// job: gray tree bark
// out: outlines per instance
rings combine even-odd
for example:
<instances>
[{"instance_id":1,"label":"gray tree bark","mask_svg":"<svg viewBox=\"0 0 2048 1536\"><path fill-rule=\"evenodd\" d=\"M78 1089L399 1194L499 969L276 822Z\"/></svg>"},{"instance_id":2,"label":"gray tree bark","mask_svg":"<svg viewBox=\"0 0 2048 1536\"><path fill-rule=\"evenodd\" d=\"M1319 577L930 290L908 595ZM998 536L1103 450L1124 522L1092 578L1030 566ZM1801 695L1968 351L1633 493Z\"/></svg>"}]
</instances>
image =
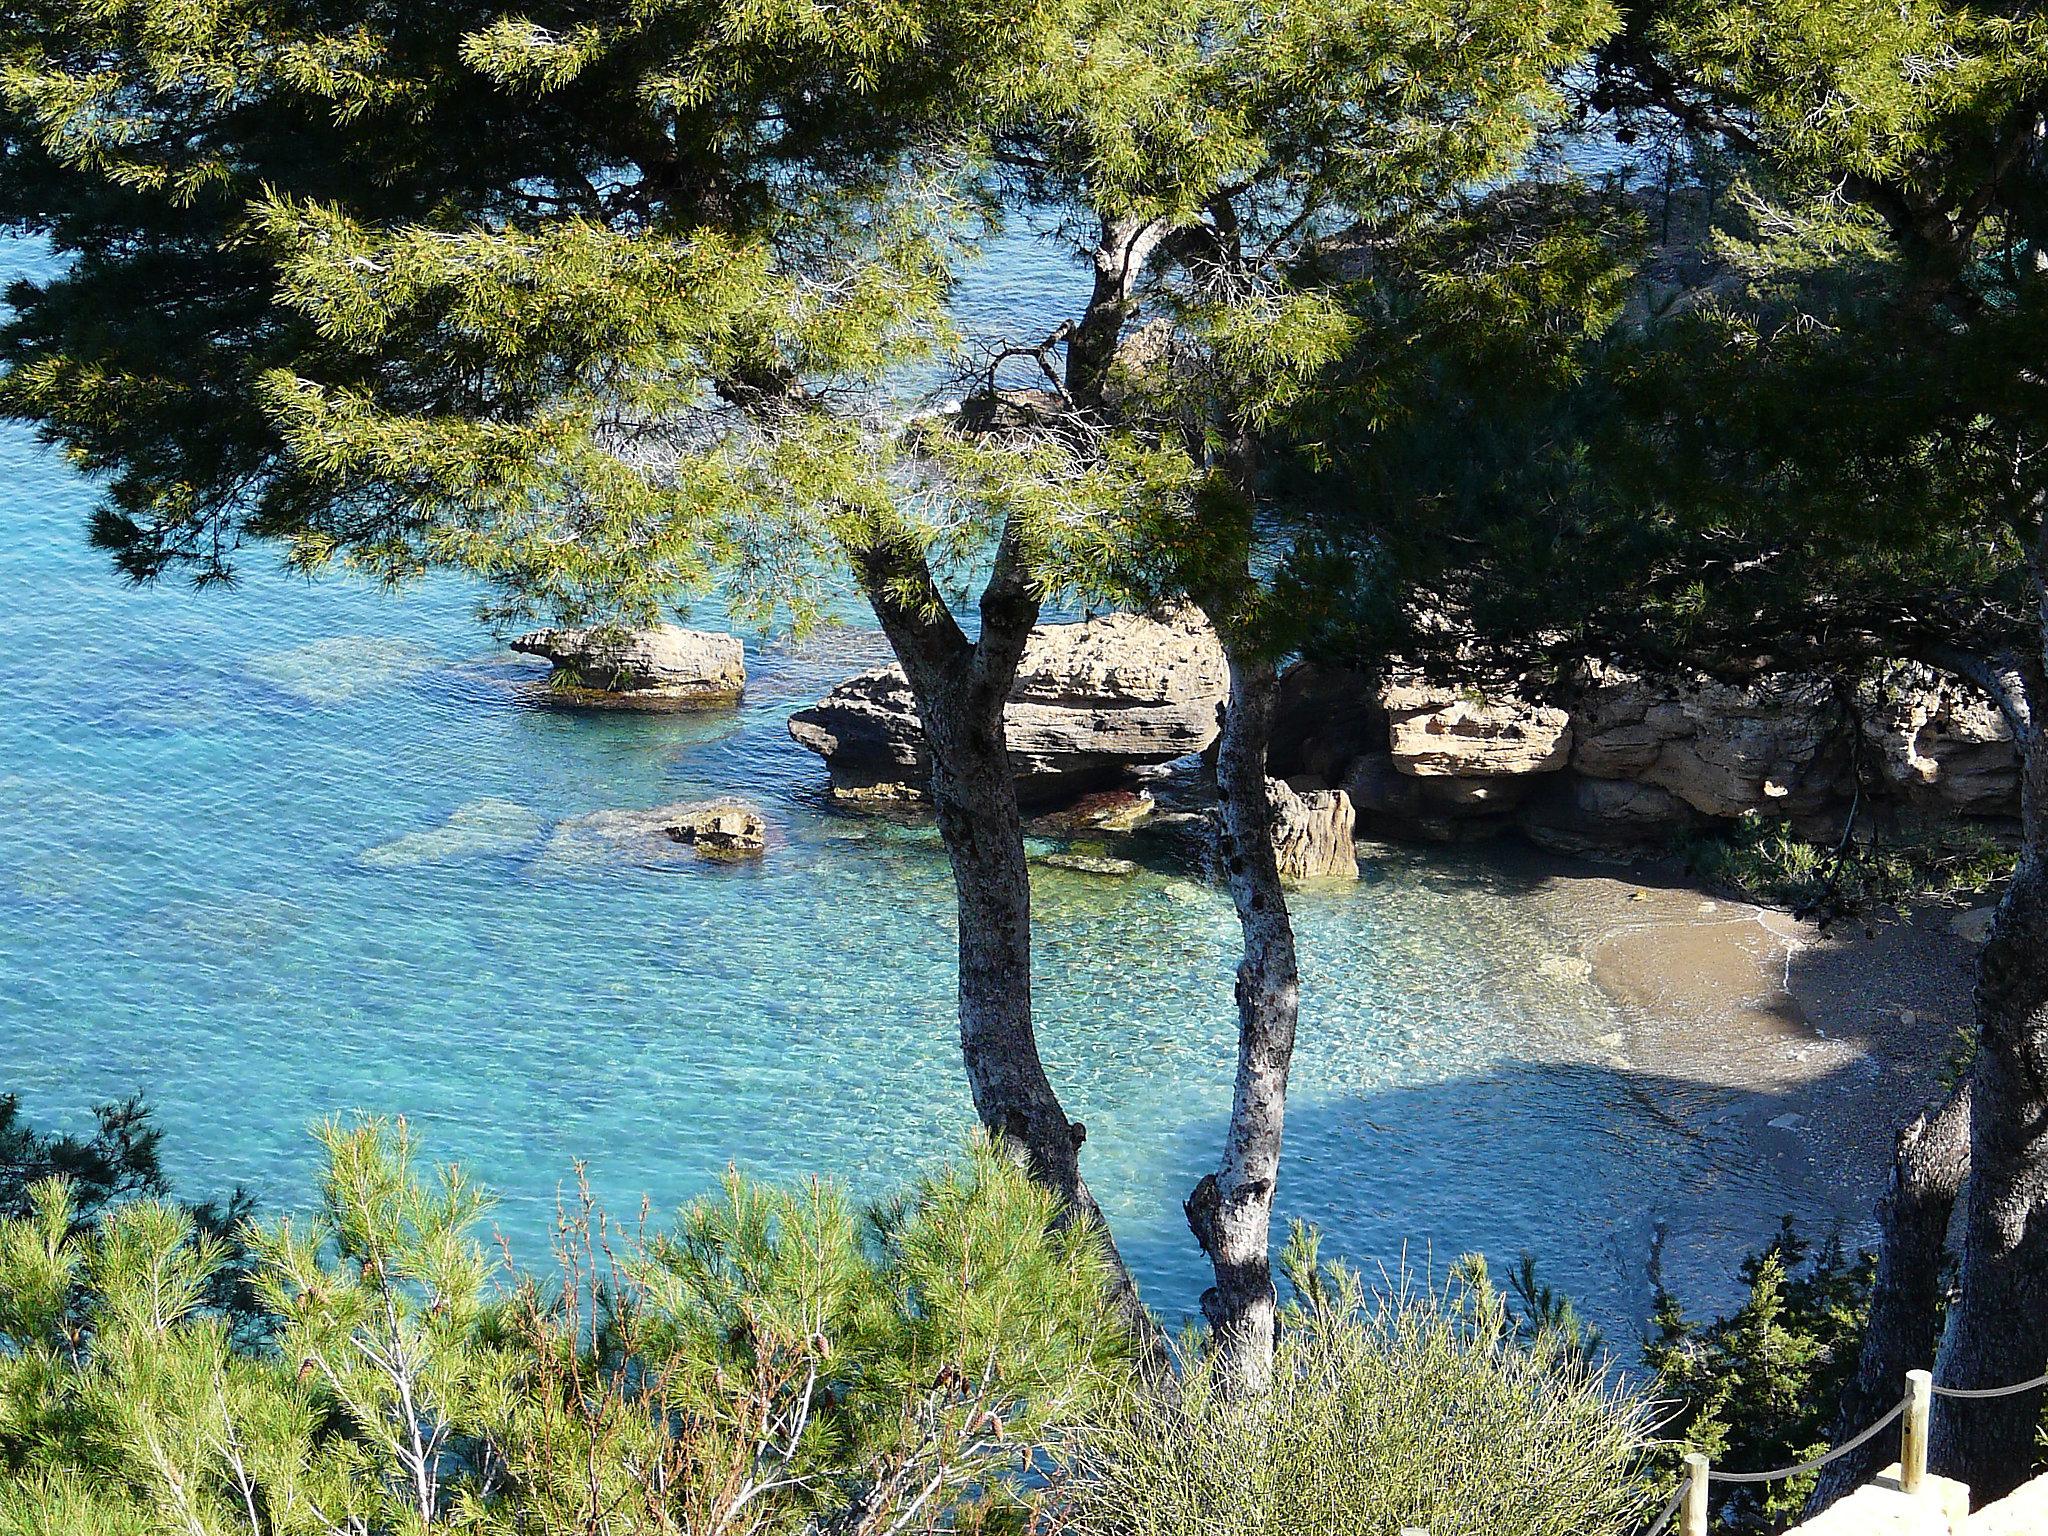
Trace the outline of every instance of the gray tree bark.
<instances>
[{"instance_id":1,"label":"gray tree bark","mask_svg":"<svg viewBox=\"0 0 2048 1536\"><path fill-rule=\"evenodd\" d=\"M1928 1367L1935 1353L1937 1315L1948 1228L1969 1163L1969 1089L1965 1082L1936 1109L1919 1117L1899 1137L1888 1186L1876 1209L1881 1233L1870 1307L1855 1374L1845 1388L1838 1407L1830 1444L1842 1444L1890 1409L1902 1395L1906 1371ZM1896 1452L1883 1436L1824 1468L1805 1508L1808 1518L1871 1479Z\"/></svg>"},{"instance_id":2,"label":"gray tree bark","mask_svg":"<svg viewBox=\"0 0 2048 1536\"><path fill-rule=\"evenodd\" d=\"M1006 529L980 603L981 635L970 641L944 603L921 551L909 539L882 540L854 557L864 591L907 675L933 764L929 791L956 888L958 919L958 1025L963 1059L977 1116L1060 1201L1064 1220L1083 1220L1097 1229L1115 1270L1118 1304L1144 1348L1158 1349L1158 1325L1143 1305L1098 1204L1081 1173L1079 1152L1086 1128L1065 1113L1040 1057L1033 1019L1030 887L1016 787L1007 752L1003 711L1039 606L1013 529Z\"/></svg>"},{"instance_id":3,"label":"gray tree bark","mask_svg":"<svg viewBox=\"0 0 2048 1536\"><path fill-rule=\"evenodd\" d=\"M2022 759L2022 850L1980 959L1974 1000L1978 1042L1970 1073L1969 1177L1964 1192L1957 1297L1948 1314L1935 1369L1937 1386L1971 1389L1999 1387L2048 1372L2048 738L2048 697L2042 657L2000 669L1990 680L2014 732ZM2037 1459L2036 1443L2048 1389L1987 1400L1936 1399L1930 1458L1936 1470L1969 1483L1978 1501L1996 1498L2020 1485ZM2048 595L2040 586L2048 555L2048 526L2043 527L2034 573L2044 635L2048 635Z\"/></svg>"},{"instance_id":4,"label":"gray tree bark","mask_svg":"<svg viewBox=\"0 0 2048 1536\"><path fill-rule=\"evenodd\" d=\"M1236 986L1239 1046L1232 1112L1219 1165L1199 1182L1184 1206L1190 1226L1212 1266L1215 1282L1200 1299L1225 1389L1243 1395L1261 1394L1271 1386L1278 1302L1270 1260L1270 1228L1283 1136L1288 1082L1298 1023L1299 980L1293 931L1274 851L1265 762L1277 692L1276 668L1270 660L1232 654L1230 692L1219 743L1217 771L1222 828L1218 857L1240 921L1243 945Z\"/></svg>"}]
</instances>

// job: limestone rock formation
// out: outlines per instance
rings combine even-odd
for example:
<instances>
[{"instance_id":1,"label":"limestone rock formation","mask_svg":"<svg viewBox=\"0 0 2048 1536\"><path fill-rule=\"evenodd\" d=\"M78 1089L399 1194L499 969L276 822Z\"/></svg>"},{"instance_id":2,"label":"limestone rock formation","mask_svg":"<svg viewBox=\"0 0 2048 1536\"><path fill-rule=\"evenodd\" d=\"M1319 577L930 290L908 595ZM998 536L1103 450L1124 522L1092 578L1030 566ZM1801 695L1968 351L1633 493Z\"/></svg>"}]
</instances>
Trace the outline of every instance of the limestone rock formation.
<instances>
[{"instance_id":1,"label":"limestone rock formation","mask_svg":"<svg viewBox=\"0 0 2048 1536\"><path fill-rule=\"evenodd\" d=\"M545 629L523 635L511 642L513 650L543 657L552 663L551 697L561 702L596 707L675 709L733 702L745 687L744 649L740 639L730 635L662 625L644 629L594 628Z\"/></svg>"},{"instance_id":2,"label":"limestone rock formation","mask_svg":"<svg viewBox=\"0 0 2048 1536\"><path fill-rule=\"evenodd\" d=\"M766 849L766 822L760 811L738 800L722 799L673 808L664 830L671 839L711 858L737 858L758 855Z\"/></svg>"},{"instance_id":3,"label":"limestone rock formation","mask_svg":"<svg viewBox=\"0 0 2048 1536\"><path fill-rule=\"evenodd\" d=\"M1439 777L1465 780L1512 777L1564 768L1572 752L1572 717L1562 708L1534 703L1510 694L1478 698L1455 690L1419 684L1399 684L1383 689L1379 698L1388 720L1388 746L1397 771L1416 777Z\"/></svg>"},{"instance_id":4,"label":"limestone rock formation","mask_svg":"<svg viewBox=\"0 0 2048 1536\"><path fill-rule=\"evenodd\" d=\"M1348 795L1343 790L1311 790L1299 793L1284 781L1268 781L1274 816L1273 837L1281 878L1292 883L1336 879L1356 880L1358 869L1354 843L1355 813Z\"/></svg>"},{"instance_id":5,"label":"limestone rock formation","mask_svg":"<svg viewBox=\"0 0 2048 1536\"><path fill-rule=\"evenodd\" d=\"M1041 625L1030 635L1005 715L1010 760L1025 793L1040 797L1074 791L1131 766L1162 762L1205 749L1217 734L1218 712L1227 692L1228 669L1220 644L1200 615L1182 611L1163 617L1116 614L1075 623ZM918 783L930 775L926 748L903 671L894 665L851 677L813 706L791 716L791 737L827 760L835 785L855 788L884 783Z\"/></svg>"}]
</instances>

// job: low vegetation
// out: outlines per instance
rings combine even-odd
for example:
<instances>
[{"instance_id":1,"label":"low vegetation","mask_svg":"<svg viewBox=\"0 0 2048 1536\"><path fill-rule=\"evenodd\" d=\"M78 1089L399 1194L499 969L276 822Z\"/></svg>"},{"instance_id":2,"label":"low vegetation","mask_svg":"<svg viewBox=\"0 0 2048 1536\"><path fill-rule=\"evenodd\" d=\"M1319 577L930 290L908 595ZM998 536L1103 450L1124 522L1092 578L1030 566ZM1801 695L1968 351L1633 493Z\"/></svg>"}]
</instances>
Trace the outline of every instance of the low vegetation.
<instances>
[{"instance_id":1,"label":"low vegetation","mask_svg":"<svg viewBox=\"0 0 2048 1536\"><path fill-rule=\"evenodd\" d=\"M1833 847L1799 838L1786 822L1749 814L1723 830L1690 838L1680 850L1690 873L1744 898L1786 907L1825 922L1880 906L1901 904L1921 896L1950 896L1985 891L2011 872L2015 854L1987 829L1958 821L1937 826L1907 822L1885 834Z\"/></svg>"},{"instance_id":2,"label":"low vegetation","mask_svg":"<svg viewBox=\"0 0 2048 1536\"><path fill-rule=\"evenodd\" d=\"M1437 1290L1400 1281L1384 1292L1370 1292L1356 1272L1319 1258L1313 1236L1297 1231L1282 1261L1295 1300L1284 1312L1271 1399L1249 1403L1228 1393L1210 1361L1191 1362L1176 1397L1138 1396L1125 1412L1084 1429L1066 1446L1055 1486L1058 1516L1083 1536L1323 1536L1331 1532L1388 1533L1411 1525L1444 1536L1620 1536L1639 1527L1654 1492L1641 1476L1651 1421L1650 1406L1544 1335L1527 1344L1501 1295L1477 1276Z\"/></svg>"}]
</instances>

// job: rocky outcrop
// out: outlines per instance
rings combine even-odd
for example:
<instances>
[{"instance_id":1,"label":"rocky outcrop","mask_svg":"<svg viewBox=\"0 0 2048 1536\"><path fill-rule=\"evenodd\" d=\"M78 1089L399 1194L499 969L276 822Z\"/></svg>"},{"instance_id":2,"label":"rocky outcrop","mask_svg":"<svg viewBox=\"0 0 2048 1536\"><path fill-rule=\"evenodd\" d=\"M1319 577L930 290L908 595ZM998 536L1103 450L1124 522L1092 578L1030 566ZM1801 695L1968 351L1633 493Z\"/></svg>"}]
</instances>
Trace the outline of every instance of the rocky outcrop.
<instances>
[{"instance_id":1,"label":"rocky outcrop","mask_svg":"<svg viewBox=\"0 0 2048 1536\"><path fill-rule=\"evenodd\" d=\"M1504 778L1554 771L1566 765L1572 750L1572 720L1566 710L1508 695L1491 697L1426 685L1404 684L1382 689L1379 701L1388 721L1388 749L1396 771L1412 776L1466 780Z\"/></svg>"},{"instance_id":2,"label":"rocky outcrop","mask_svg":"<svg viewBox=\"0 0 2048 1536\"><path fill-rule=\"evenodd\" d=\"M1035 836L1069 838L1126 833L1134 830L1151 818L1156 808L1154 797L1146 790L1110 789L1086 794L1068 806L1033 817L1027 824L1026 831Z\"/></svg>"},{"instance_id":3,"label":"rocky outcrop","mask_svg":"<svg viewBox=\"0 0 2048 1536\"><path fill-rule=\"evenodd\" d=\"M542 657L553 663L549 696L557 702L595 707L671 709L730 703L740 697L746 683L742 641L730 635L662 625L644 629L600 628L559 628L530 632L510 642L513 650Z\"/></svg>"},{"instance_id":4,"label":"rocky outcrop","mask_svg":"<svg viewBox=\"0 0 2048 1536\"><path fill-rule=\"evenodd\" d=\"M1348 795L1343 790L1312 790L1299 793L1283 781L1268 781L1273 810L1273 840L1281 878L1291 883L1339 879L1355 880L1359 874L1354 841L1355 813Z\"/></svg>"},{"instance_id":5,"label":"rocky outcrop","mask_svg":"<svg viewBox=\"0 0 2048 1536\"><path fill-rule=\"evenodd\" d=\"M1909 802L1969 817L2009 815L2019 795L2019 763L2010 728L1991 700L1956 679L1921 665L1893 667L1864 687L1860 699L1863 731L1890 787Z\"/></svg>"},{"instance_id":6,"label":"rocky outcrop","mask_svg":"<svg viewBox=\"0 0 2048 1536\"><path fill-rule=\"evenodd\" d=\"M1860 744L1866 802L1954 817L2007 818L2017 809L2018 769L2009 731L1990 702L1961 681L1922 667L1890 667L1843 700L1829 680L1786 672L1733 683L1701 677L1646 677L1603 666L1587 666L1575 685L1546 698L1501 688L1467 694L1409 679L1371 688L1355 675L1304 665L1288 673L1276 759L1349 792L1363 827L1385 835L1457 841L1518 829L1545 846L1582 853L1665 843L1677 832L1754 813L1785 818L1808 836L1837 834L1856 782Z\"/></svg>"},{"instance_id":7,"label":"rocky outcrop","mask_svg":"<svg viewBox=\"0 0 2048 1536\"><path fill-rule=\"evenodd\" d=\"M757 856L766 849L766 820L758 810L738 800L718 800L673 808L664 830L677 843L693 848L705 857L730 859Z\"/></svg>"},{"instance_id":8,"label":"rocky outcrop","mask_svg":"<svg viewBox=\"0 0 2048 1536\"><path fill-rule=\"evenodd\" d=\"M1753 810L1797 816L1815 811L1834 799L1834 774L1821 762L1838 730L1839 712L1827 681L1781 673L1738 686L1705 679L1655 680L1595 667L1573 701L1574 740L1570 766L1589 778L1629 781L1659 787L1706 817L1732 819Z\"/></svg>"},{"instance_id":9,"label":"rocky outcrop","mask_svg":"<svg viewBox=\"0 0 2048 1536\"><path fill-rule=\"evenodd\" d=\"M557 824L542 854L545 861L570 866L623 862L657 866L684 864L700 859L731 859L756 855L766 847L766 822L758 810L739 801L722 799L713 801L679 802L651 808L602 810L567 818Z\"/></svg>"},{"instance_id":10,"label":"rocky outcrop","mask_svg":"<svg viewBox=\"0 0 2048 1536\"><path fill-rule=\"evenodd\" d=\"M1009 754L1022 791L1036 798L1071 793L1134 766L1163 762L1205 749L1214 738L1229 675L1220 644L1200 616L1183 612L1160 618L1121 613L1076 623L1042 625L1031 632L1004 717ZM853 677L789 721L791 737L827 760L835 785L847 788L919 783L929 777L929 761L908 685L900 667L890 666Z\"/></svg>"}]
</instances>

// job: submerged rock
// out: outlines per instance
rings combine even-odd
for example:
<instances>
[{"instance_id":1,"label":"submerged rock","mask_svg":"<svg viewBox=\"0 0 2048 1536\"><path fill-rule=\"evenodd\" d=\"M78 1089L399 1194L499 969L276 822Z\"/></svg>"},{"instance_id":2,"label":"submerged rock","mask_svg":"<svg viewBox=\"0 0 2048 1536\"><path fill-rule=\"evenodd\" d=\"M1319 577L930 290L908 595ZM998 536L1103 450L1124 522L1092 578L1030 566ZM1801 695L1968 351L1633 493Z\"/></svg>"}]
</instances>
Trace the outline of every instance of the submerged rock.
<instances>
[{"instance_id":1,"label":"submerged rock","mask_svg":"<svg viewBox=\"0 0 2048 1536\"><path fill-rule=\"evenodd\" d=\"M675 842L689 846L708 857L729 858L756 856L766 849L766 820L757 809L737 800L717 800L676 809L665 830Z\"/></svg>"},{"instance_id":2,"label":"submerged rock","mask_svg":"<svg viewBox=\"0 0 2048 1536\"><path fill-rule=\"evenodd\" d=\"M271 686L302 701L318 705L336 705L418 675L435 665L433 655L406 639L381 636L344 636L319 639L289 650L252 657L246 664L249 672Z\"/></svg>"},{"instance_id":3,"label":"submerged rock","mask_svg":"<svg viewBox=\"0 0 2048 1536\"><path fill-rule=\"evenodd\" d=\"M744 645L732 635L662 625L644 629L598 628L545 629L522 635L511 642L512 650L545 658L555 666L550 679L551 696L560 702L593 707L671 709L730 703L740 698L745 686Z\"/></svg>"},{"instance_id":4,"label":"submerged rock","mask_svg":"<svg viewBox=\"0 0 2048 1536\"><path fill-rule=\"evenodd\" d=\"M1159 618L1119 613L1075 623L1041 625L1031 632L1004 716L1011 765L1025 793L1039 797L1071 792L1126 768L1166 761L1205 749L1214 739L1228 684L1227 664L1213 630L1192 610ZM852 677L789 721L792 738L825 758L836 786L858 788L883 784L920 784L928 778L930 760L902 669L892 665Z\"/></svg>"},{"instance_id":5,"label":"submerged rock","mask_svg":"<svg viewBox=\"0 0 2048 1536\"><path fill-rule=\"evenodd\" d=\"M758 810L735 799L677 802L652 808L600 810L559 821L542 855L551 862L573 865L624 860L644 864L673 864L705 858L724 859L754 856L766 847L766 821Z\"/></svg>"},{"instance_id":6,"label":"submerged rock","mask_svg":"<svg viewBox=\"0 0 2048 1536\"><path fill-rule=\"evenodd\" d=\"M1145 790L1112 789L1083 795L1069 806L1031 818L1026 828L1032 835L1050 837L1076 837L1131 832L1149 820L1155 811L1154 796Z\"/></svg>"},{"instance_id":7,"label":"submerged rock","mask_svg":"<svg viewBox=\"0 0 2048 1536\"><path fill-rule=\"evenodd\" d=\"M546 826L539 813L508 799L486 797L456 808L440 825L408 833L366 849L356 857L357 866L373 869L397 869L417 867L471 857L486 857L519 852L533 842Z\"/></svg>"},{"instance_id":8,"label":"submerged rock","mask_svg":"<svg viewBox=\"0 0 2048 1536\"><path fill-rule=\"evenodd\" d=\"M1070 852L1059 852L1040 856L1035 862L1050 867L1081 873L1102 876L1128 877L1138 873L1141 867L1134 861L1121 857Z\"/></svg>"}]
</instances>

